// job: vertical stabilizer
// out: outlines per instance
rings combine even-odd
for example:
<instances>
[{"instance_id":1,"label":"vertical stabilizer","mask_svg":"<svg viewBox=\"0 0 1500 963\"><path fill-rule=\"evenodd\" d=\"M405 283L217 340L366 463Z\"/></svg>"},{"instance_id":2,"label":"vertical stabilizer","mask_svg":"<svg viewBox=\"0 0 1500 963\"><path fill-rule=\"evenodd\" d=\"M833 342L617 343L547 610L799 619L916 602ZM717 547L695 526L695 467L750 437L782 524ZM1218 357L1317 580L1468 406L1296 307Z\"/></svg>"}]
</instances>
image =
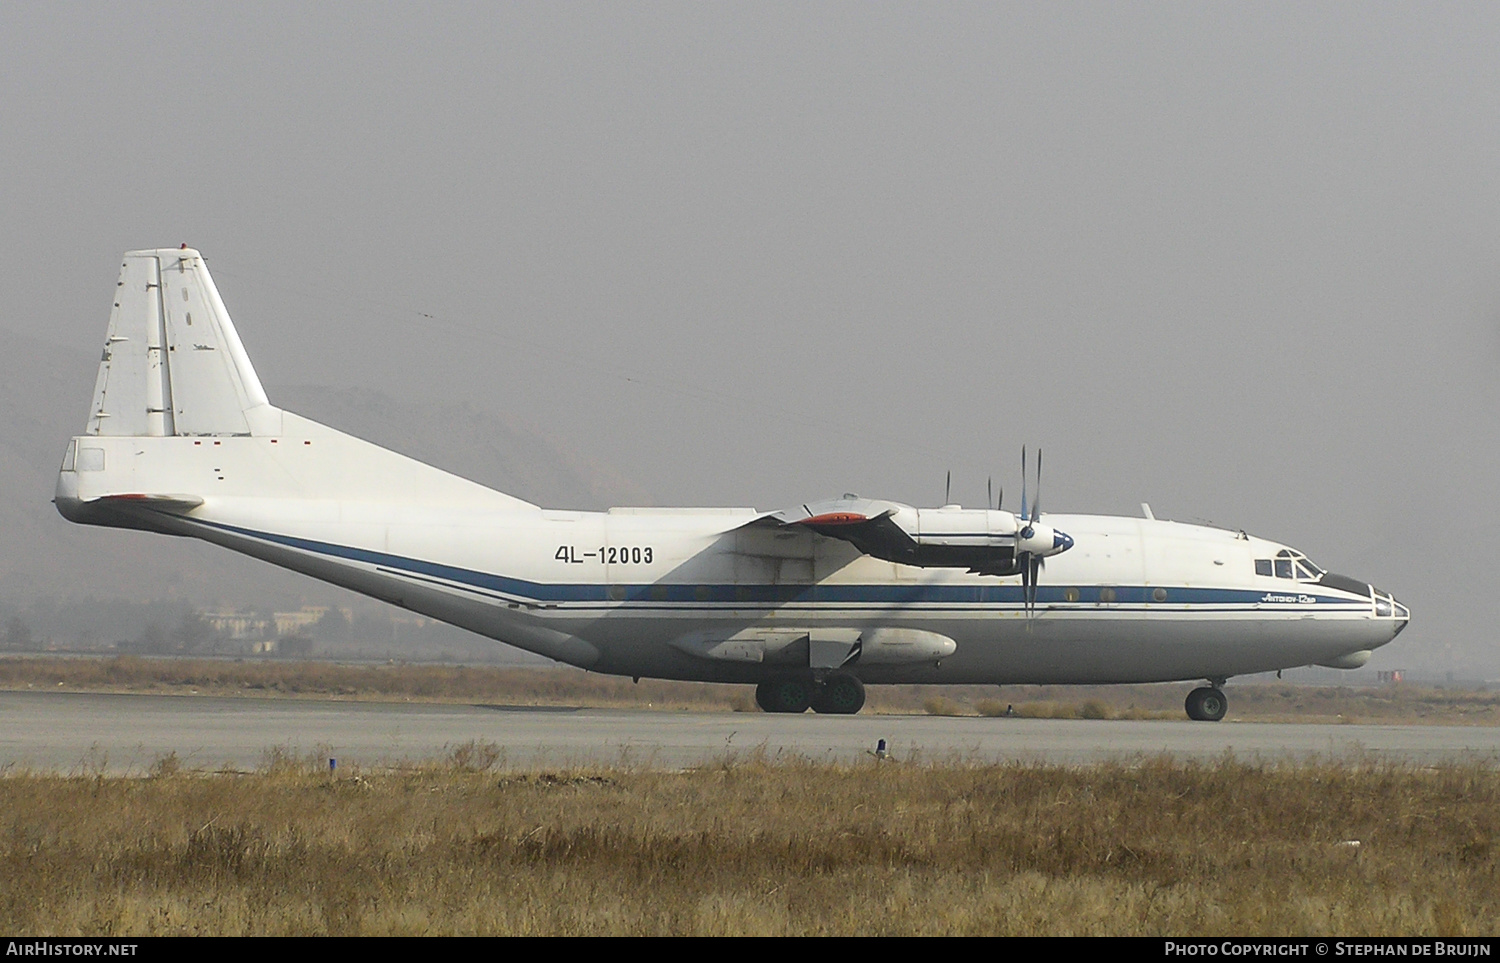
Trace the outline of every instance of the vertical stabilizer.
<instances>
[{"instance_id":1,"label":"vertical stabilizer","mask_svg":"<svg viewBox=\"0 0 1500 963\"><path fill-rule=\"evenodd\" d=\"M185 248L129 252L123 259L108 335L100 364L86 434L114 436L217 435L279 434L280 412L269 406L263 389L198 251Z\"/></svg>"}]
</instances>

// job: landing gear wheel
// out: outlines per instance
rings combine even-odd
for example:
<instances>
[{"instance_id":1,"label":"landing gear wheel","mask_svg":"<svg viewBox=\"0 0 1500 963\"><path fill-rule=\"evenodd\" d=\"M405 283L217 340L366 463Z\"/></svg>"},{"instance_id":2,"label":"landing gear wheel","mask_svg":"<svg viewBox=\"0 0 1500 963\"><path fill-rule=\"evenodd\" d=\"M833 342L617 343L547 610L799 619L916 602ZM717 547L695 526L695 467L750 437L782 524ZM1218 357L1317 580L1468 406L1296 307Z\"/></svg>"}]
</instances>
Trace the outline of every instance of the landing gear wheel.
<instances>
[{"instance_id":1,"label":"landing gear wheel","mask_svg":"<svg viewBox=\"0 0 1500 963\"><path fill-rule=\"evenodd\" d=\"M756 686L756 702L763 711L770 713L802 713L809 707L813 693L813 685L809 680L791 679L781 679L761 683Z\"/></svg>"},{"instance_id":2,"label":"landing gear wheel","mask_svg":"<svg viewBox=\"0 0 1500 963\"><path fill-rule=\"evenodd\" d=\"M1219 689L1210 687L1199 687L1191 692L1186 699L1185 706L1189 718L1196 721L1220 721L1227 712L1227 699Z\"/></svg>"},{"instance_id":3,"label":"landing gear wheel","mask_svg":"<svg viewBox=\"0 0 1500 963\"><path fill-rule=\"evenodd\" d=\"M863 683L855 676L841 673L829 677L816 689L811 702L812 708L820 714L857 714L865 703L865 693Z\"/></svg>"}]
</instances>

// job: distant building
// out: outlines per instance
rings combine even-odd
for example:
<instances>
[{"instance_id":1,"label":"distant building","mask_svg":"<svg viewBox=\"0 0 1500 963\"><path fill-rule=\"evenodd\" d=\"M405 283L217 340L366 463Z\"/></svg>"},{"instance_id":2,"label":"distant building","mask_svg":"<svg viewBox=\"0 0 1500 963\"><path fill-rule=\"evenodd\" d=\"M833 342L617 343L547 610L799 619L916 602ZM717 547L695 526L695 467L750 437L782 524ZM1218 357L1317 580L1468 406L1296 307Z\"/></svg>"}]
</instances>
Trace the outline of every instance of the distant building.
<instances>
[{"instance_id":1,"label":"distant building","mask_svg":"<svg viewBox=\"0 0 1500 963\"><path fill-rule=\"evenodd\" d=\"M275 612L268 618L252 613L236 611L205 612L202 617L221 635L233 640L271 640L300 633L304 634L326 616L330 610L330 606L305 606L295 611ZM353 609L341 607L338 611L348 620L353 620ZM264 650L257 646L252 651L274 651L274 645Z\"/></svg>"},{"instance_id":2,"label":"distant building","mask_svg":"<svg viewBox=\"0 0 1500 963\"><path fill-rule=\"evenodd\" d=\"M218 634L235 640L264 638L269 634L268 630L271 624L268 620L253 614L230 611L231 612L203 612L203 619L209 623Z\"/></svg>"}]
</instances>

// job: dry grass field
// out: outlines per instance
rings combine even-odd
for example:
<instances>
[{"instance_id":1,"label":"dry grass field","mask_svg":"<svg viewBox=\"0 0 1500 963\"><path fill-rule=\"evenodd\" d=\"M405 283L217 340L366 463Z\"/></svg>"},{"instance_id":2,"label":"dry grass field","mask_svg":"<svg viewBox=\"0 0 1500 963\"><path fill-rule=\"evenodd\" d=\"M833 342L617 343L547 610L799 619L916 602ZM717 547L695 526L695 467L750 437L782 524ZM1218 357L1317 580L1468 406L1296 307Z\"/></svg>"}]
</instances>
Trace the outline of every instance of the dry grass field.
<instances>
[{"instance_id":1,"label":"dry grass field","mask_svg":"<svg viewBox=\"0 0 1500 963\"><path fill-rule=\"evenodd\" d=\"M117 657L68 658L14 656L0 658L0 690L51 689L257 697L302 697L396 701L407 700L538 705L577 705L707 711L756 711L751 687L619 678L565 668L538 669L420 664L350 664L308 661ZM1230 683L1230 720L1500 725L1500 692L1404 685L1377 687L1312 686ZM1085 687L996 686L871 686L866 712L953 715L1000 715L1009 707L1019 716L1054 718L1184 719L1183 700L1192 684Z\"/></svg>"},{"instance_id":2,"label":"dry grass field","mask_svg":"<svg viewBox=\"0 0 1500 963\"><path fill-rule=\"evenodd\" d=\"M274 756L252 774L187 774L167 756L148 779L8 773L0 781L0 929L44 935L253 934L1494 934L1500 928L1500 773L1492 767L1264 766L1227 758L1205 765L1164 760L1076 769L1030 765L771 764L753 754L682 773L631 769L511 771L490 745L468 744L429 768L330 775L303 761Z\"/></svg>"}]
</instances>

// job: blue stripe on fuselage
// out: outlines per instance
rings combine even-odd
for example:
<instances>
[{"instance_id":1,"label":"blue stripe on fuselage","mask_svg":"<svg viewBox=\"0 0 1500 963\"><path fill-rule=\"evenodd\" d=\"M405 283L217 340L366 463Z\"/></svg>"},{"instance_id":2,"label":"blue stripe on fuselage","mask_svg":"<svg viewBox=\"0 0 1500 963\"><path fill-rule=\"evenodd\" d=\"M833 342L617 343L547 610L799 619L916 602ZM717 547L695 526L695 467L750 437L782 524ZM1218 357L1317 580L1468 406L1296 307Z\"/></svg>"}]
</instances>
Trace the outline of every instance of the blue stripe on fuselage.
<instances>
[{"instance_id":1,"label":"blue stripe on fuselage","mask_svg":"<svg viewBox=\"0 0 1500 963\"><path fill-rule=\"evenodd\" d=\"M707 603L756 605L801 603L910 605L931 603L1021 605L1025 601L1021 585L991 584L931 584L918 582L885 585L821 584L806 585L649 583L645 584L540 583L386 553L287 535L257 531L200 519L183 518L189 522L304 551L428 577L539 603L590 602ZM1076 586L1077 600L1065 599L1065 586L1038 586L1036 604L1067 605L1159 605L1168 610L1184 606L1247 605L1262 602L1267 594L1298 597L1298 602L1272 602L1299 607L1314 604L1348 605L1359 600L1300 592L1269 593L1256 589L1171 587L1163 603L1151 598L1156 586ZM1116 599L1106 603L1100 595L1107 588L1113 589Z\"/></svg>"}]
</instances>

